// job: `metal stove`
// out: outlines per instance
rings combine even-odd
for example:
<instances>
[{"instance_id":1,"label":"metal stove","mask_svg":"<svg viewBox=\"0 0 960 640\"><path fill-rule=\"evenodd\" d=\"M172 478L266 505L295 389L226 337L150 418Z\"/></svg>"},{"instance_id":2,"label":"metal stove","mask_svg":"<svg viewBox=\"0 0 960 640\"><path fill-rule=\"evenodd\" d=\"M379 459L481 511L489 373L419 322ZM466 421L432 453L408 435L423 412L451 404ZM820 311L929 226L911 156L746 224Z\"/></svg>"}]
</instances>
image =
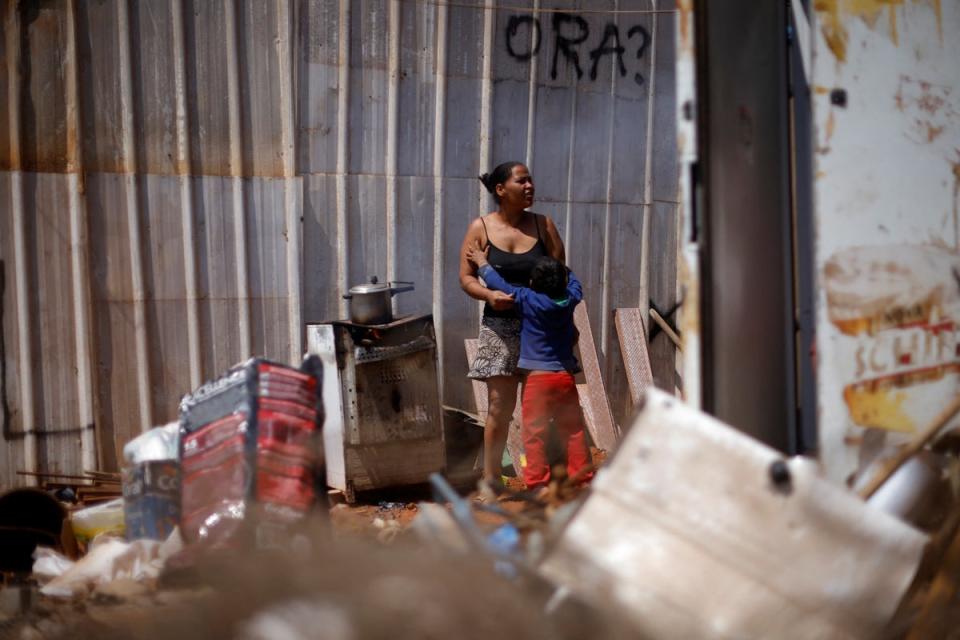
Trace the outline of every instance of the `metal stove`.
<instances>
[{"instance_id":1,"label":"metal stove","mask_svg":"<svg viewBox=\"0 0 960 640\"><path fill-rule=\"evenodd\" d=\"M323 399L326 415L323 431L328 486L344 491L348 502L354 502L356 492L426 482L430 474L445 469L445 451L437 371L437 350L432 314L400 318L384 325L366 325L343 321L307 325L308 352L318 355L323 363Z\"/></svg>"}]
</instances>

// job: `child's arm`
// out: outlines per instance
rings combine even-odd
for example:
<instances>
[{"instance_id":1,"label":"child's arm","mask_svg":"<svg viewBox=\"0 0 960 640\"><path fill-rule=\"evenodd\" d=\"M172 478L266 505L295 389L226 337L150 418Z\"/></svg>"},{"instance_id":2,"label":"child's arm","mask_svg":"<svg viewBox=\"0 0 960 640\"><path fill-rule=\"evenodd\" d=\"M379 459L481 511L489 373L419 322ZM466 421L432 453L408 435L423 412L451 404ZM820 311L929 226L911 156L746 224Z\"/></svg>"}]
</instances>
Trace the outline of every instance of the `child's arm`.
<instances>
[{"instance_id":1,"label":"child's arm","mask_svg":"<svg viewBox=\"0 0 960 640\"><path fill-rule=\"evenodd\" d=\"M571 269L568 273L568 279L567 292L575 306L577 304L583 300L582 286L580 282Z\"/></svg>"},{"instance_id":2,"label":"child's arm","mask_svg":"<svg viewBox=\"0 0 960 640\"><path fill-rule=\"evenodd\" d=\"M479 276L481 277L488 288L505 293L514 298L514 305L520 305L520 299L524 296L525 289L521 287L517 287L508 283L491 267L487 261L487 256L489 248L482 249L478 246L476 247L468 247L466 255L467 259L477 266Z\"/></svg>"},{"instance_id":3,"label":"child's arm","mask_svg":"<svg viewBox=\"0 0 960 640\"><path fill-rule=\"evenodd\" d=\"M487 286L491 288L511 295L518 299L518 294L522 292L523 288L512 285L504 280L488 263L480 264L478 273L483 279Z\"/></svg>"}]
</instances>

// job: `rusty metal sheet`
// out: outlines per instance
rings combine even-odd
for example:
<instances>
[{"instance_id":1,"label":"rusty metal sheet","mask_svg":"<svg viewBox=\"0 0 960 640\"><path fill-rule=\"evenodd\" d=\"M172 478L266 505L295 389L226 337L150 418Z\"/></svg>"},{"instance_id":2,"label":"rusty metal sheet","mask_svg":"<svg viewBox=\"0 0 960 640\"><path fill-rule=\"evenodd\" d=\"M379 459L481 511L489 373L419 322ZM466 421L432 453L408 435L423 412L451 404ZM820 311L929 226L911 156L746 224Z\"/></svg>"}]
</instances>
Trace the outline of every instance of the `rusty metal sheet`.
<instances>
[{"instance_id":1,"label":"rusty metal sheet","mask_svg":"<svg viewBox=\"0 0 960 640\"><path fill-rule=\"evenodd\" d=\"M249 192L247 226L247 242L252 344L250 353L294 364L291 348L300 339L288 331L290 287L291 275L288 270L287 255L291 250L291 234L285 218L280 215L284 210L284 191L287 182L281 179L249 180Z\"/></svg>"},{"instance_id":2,"label":"rusty metal sheet","mask_svg":"<svg viewBox=\"0 0 960 640\"><path fill-rule=\"evenodd\" d=\"M66 58L67 20L64 2L28 4L5 3L11 12L18 13L16 24L17 34L10 34L11 40L18 41L20 48L18 74L21 85L16 88L10 87L19 103L21 164L17 167L27 171L61 173L66 170L69 156L67 129L67 98L62 88L64 68L62 61Z\"/></svg>"},{"instance_id":3,"label":"rusty metal sheet","mask_svg":"<svg viewBox=\"0 0 960 640\"><path fill-rule=\"evenodd\" d=\"M198 296L203 302L199 309L201 332L201 371L205 380L211 379L244 357L249 351L249 326L244 320L249 316L249 301L245 293L248 289L248 276L243 266L242 256L247 254L244 218L236 216L234 192L244 190L243 180L239 178L204 177L192 179L195 204Z\"/></svg>"},{"instance_id":4,"label":"rusty metal sheet","mask_svg":"<svg viewBox=\"0 0 960 640\"><path fill-rule=\"evenodd\" d=\"M843 482L873 455L887 455L924 427L960 392L960 353L957 349L960 302L956 277L960 270L960 83L955 65L960 56L960 5L954 2L902 3L862 2L823 2L812 17L812 102L815 125L814 232L816 237L815 266L818 282L816 328L816 366L820 454L829 477Z\"/></svg>"},{"instance_id":5,"label":"rusty metal sheet","mask_svg":"<svg viewBox=\"0 0 960 640\"><path fill-rule=\"evenodd\" d=\"M175 77L176 61L171 3L135 3L130 6L130 35L136 43L133 64L141 70L135 74L138 136L142 142L142 172L156 174L178 174L188 172L188 167L177 165L177 154L169 152L176 144L176 110L170 107L177 90Z\"/></svg>"}]
</instances>

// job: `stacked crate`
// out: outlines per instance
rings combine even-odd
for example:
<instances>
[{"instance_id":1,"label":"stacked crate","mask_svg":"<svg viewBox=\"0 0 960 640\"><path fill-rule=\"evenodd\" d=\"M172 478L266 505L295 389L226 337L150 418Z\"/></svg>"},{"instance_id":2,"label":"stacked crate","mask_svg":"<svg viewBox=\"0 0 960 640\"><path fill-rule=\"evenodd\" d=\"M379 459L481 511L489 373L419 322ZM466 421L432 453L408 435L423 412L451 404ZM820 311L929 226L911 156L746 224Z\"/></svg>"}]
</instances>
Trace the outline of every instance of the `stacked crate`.
<instances>
[{"instance_id":1,"label":"stacked crate","mask_svg":"<svg viewBox=\"0 0 960 640\"><path fill-rule=\"evenodd\" d=\"M244 522L254 517L253 527L258 543L269 546L274 535L282 536L288 525L299 520L315 501L315 466L321 458L316 450L316 434L322 423L322 408L318 396L320 369L307 362L301 370L258 358L254 358L230 370L220 378L204 385L183 399L180 406L181 530L186 541L221 542L233 538Z\"/></svg>"}]
</instances>

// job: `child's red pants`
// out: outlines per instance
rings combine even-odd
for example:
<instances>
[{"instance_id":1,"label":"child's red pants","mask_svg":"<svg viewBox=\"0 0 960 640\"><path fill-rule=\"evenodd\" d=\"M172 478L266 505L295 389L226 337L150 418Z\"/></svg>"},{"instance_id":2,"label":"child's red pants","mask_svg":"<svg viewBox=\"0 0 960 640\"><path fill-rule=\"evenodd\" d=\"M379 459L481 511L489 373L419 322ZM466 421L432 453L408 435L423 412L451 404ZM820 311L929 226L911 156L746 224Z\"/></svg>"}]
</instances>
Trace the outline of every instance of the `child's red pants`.
<instances>
[{"instance_id":1,"label":"child's red pants","mask_svg":"<svg viewBox=\"0 0 960 640\"><path fill-rule=\"evenodd\" d=\"M524 478L526 486L531 489L546 485L550 479L550 469L546 453L546 443L550 420L554 420L560 439L566 450L568 477L573 477L591 462L584 435L584 425L574 375L565 372L540 372L527 376L522 395L522 435L526 459Z\"/></svg>"}]
</instances>

